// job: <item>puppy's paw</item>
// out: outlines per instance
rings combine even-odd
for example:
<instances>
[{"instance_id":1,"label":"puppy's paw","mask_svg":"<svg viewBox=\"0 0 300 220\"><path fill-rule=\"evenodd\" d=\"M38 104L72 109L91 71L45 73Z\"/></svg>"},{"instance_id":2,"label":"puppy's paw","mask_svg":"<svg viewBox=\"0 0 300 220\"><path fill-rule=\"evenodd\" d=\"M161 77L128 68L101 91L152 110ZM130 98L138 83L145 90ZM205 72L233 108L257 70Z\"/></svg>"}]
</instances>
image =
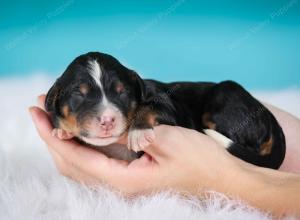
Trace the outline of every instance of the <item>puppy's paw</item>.
<instances>
[{"instance_id":1,"label":"puppy's paw","mask_svg":"<svg viewBox=\"0 0 300 220\"><path fill-rule=\"evenodd\" d=\"M62 129L56 128L52 130L52 136L56 137L62 140L67 140L73 138L74 136L73 134Z\"/></svg>"},{"instance_id":2,"label":"puppy's paw","mask_svg":"<svg viewBox=\"0 0 300 220\"><path fill-rule=\"evenodd\" d=\"M134 152L142 151L148 146L152 143L154 142L155 136L153 129L133 129L129 131L128 136L128 149L131 150L136 151Z\"/></svg>"}]
</instances>

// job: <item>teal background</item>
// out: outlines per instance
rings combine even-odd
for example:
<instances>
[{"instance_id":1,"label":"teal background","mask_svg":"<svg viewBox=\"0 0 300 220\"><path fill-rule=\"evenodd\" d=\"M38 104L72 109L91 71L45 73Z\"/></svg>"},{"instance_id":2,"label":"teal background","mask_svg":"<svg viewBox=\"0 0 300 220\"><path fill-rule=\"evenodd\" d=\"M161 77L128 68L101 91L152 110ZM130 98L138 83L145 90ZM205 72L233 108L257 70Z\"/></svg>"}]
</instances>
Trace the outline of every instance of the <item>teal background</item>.
<instances>
[{"instance_id":1,"label":"teal background","mask_svg":"<svg viewBox=\"0 0 300 220\"><path fill-rule=\"evenodd\" d=\"M278 89L290 87L300 87L300 4L299 0L283 1L248 0L242 1L203 1L199 0L135 1L97 1L67 0L39 1L35 0L23 1L1 1L0 10L0 78L14 77L18 76L27 77L38 72L43 72L58 77L66 67L76 56L89 51L100 51L108 53L118 58L126 65L138 71L142 76L167 81L179 80L218 81L229 79L238 81L249 89Z\"/></svg>"}]
</instances>

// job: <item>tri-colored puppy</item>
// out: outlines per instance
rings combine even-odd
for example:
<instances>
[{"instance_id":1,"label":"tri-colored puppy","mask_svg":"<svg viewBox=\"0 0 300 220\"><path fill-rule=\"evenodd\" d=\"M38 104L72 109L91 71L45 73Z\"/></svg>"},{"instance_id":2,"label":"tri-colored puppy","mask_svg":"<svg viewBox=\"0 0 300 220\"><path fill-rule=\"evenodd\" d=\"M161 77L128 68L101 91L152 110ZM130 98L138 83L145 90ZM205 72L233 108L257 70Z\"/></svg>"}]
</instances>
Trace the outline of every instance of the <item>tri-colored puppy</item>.
<instances>
[{"instance_id":1,"label":"tri-colored puppy","mask_svg":"<svg viewBox=\"0 0 300 220\"><path fill-rule=\"evenodd\" d=\"M95 52L91 52L78 57L70 64L62 75L51 88L46 97L46 110L51 113L53 123L55 127L54 134L63 139L76 138L90 145L97 147L110 145L116 142L124 133L128 132L128 149L133 151L121 151L116 155L113 151L122 147L112 147L106 148L106 154L120 158L132 159L138 156L134 152L140 152L154 140L155 136L152 128L159 124L177 125L203 132L209 135L226 147L230 153L250 163L265 167L278 168L281 164L285 155L285 138L282 130L275 118L266 108L239 85L231 81L225 81L220 83L192 82L182 82L164 83L152 80L142 80L136 72L125 67L115 58L106 54Z\"/></svg>"}]
</instances>

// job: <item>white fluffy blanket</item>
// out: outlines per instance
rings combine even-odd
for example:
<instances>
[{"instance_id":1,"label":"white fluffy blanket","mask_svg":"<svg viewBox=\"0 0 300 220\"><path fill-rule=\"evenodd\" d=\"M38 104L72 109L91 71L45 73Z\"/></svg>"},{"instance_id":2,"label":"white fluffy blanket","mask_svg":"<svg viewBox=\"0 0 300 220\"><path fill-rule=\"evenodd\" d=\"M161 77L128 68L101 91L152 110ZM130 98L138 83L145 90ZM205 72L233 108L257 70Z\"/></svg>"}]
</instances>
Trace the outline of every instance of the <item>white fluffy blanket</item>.
<instances>
[{"instance_id":1,"label":"white fluffy blanket","mask_svg":"<svg viewBox=\"0 0 300 220\"><path fill-rule=\"evenodd\" d=\"M140 197L129 201L104 188L94 190L86 188L58 174L44 144L39 138L29 117L27 109L30 105L35 104L36 95L46 91L54 80L39 76L24 80L0 80L0 101L1 105L0 114L0 204L0 220L13 219L35 219L39 220L46 219L80 219L84 220L103 219L173 219L245 219L270 219L267 214L237 202L229 200L224 195L214 194L209 198L201 201L194 198L184 199L171 193L163 193L150 197ZM256 95L264 100L275 104L299 116L300 112L300 90L288 90L280 92L257 92Z\"/></svg>"}]
</instances>

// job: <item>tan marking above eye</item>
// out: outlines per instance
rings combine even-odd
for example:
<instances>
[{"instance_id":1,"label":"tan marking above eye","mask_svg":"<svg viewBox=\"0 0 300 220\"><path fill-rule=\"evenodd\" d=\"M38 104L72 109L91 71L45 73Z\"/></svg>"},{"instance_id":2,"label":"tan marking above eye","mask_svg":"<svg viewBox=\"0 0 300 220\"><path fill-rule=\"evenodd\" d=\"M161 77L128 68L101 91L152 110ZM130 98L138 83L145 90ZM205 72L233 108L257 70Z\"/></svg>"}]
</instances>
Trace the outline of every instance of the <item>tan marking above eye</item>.
<instances>
[{"instance_id":1,"label":"tan marking above eye","mask_svg":"<svg viewBox=\"0 0 300 220\"><path fill-rule=\"evenodd\" d=\"M123 92L125 88L124 87L123 83L119 82L117 83L115 88L117 93L119 93Z\"/></svg>"},{"instance_id":2,"label":"tan marking above eye","mask_svg":"<svg viewBox=\"0 0 300 220\"><path fill-rule=\"evenodd\" d=\"M85 95L86 94L88 93L89 89L88 85L84 83L82 84L80 84L79 89L80 92Z\"/></svg>"},{"instance_id":3,"label":"tan marking above eye","mask_svg":"<svg viewBox=\"0 0 300 220\"><path fill-rule=\"evenodd\" d=\"M203 125L210 129L216 130L214 129L216 129L216 125L215 123L211 121L211 118L210 113L206 112L207 113L204 113L202 117L202 121Z\"/></svg>"},{"instance_id":4,"label":"tan marking above eye","mask_svg":"<svg viewBox=\"0 0 300 220\"><path fill-rule=\"evenodd\" d=\"M273 140L272 135L269 140L263 143L260 147L260 152L259 154L263 156L270 154L272 151L273 144Z\"/></svg>"},{"instance_id":5,"label":"tan marking above eye","mask_svg":"<svg viewBox=\"0 0 300 220\"><path fill-rule=\"evenodd\" d=\"M69 108L69 106L68 105L64 105L62 109L62 114L63 112L64 117L68 117L69 113L70 113Z\"/></svg>"}]
</instances>

